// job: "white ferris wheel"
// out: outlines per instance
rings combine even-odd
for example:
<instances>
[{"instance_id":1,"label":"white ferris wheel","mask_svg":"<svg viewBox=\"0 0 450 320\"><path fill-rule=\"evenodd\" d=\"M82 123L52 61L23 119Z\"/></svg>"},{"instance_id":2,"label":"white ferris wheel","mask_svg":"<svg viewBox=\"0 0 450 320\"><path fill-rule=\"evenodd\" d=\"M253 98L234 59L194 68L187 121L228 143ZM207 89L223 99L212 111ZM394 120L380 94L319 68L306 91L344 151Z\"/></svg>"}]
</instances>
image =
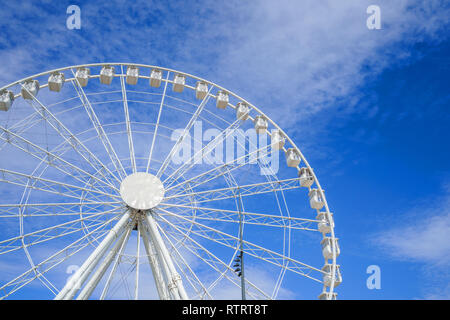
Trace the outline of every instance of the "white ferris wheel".
<instances>
[{"instance_id":1,"label":"white ferris wheel","mask_svg":"<svg viewBox=\"0 0 450 320\"><path fill-rule=\"evenodd\" d=\"M239 96L211 82L186 73L155 66L124 63L99 63L66 67L41 73L12 83L0 89L0 167L0 299L238 299L336 299L335 287L343 280L336 260L340 251L334 232L333 217L317 177L300 150L284 131L259 109Z\"/></svg>"}]
</instances>

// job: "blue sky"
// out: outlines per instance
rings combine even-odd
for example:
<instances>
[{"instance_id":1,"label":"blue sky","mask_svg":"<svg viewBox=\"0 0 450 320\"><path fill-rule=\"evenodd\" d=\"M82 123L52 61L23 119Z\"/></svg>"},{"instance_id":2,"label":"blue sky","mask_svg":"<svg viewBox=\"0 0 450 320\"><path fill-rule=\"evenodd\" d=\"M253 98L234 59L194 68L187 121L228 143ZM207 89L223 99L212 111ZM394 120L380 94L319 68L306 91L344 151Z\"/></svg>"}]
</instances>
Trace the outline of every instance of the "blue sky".
<instances>
[{"instance_id":1,"label":"blue sky","mask_svg":"<svg viewBox=\"0 0 450 320\"><path fill-rule=\"evenodd\" d=\"M339 297L345 299L399 299L450 298L450 240L450 200L449 101L450 95L448 75L450 66L449 5L444 1L235 1L104 1L47 1L1 1L0 24L0 86L35 73L63 66L99 62L133 62L167 67L184 71L212 81L246 98L276 121L299 146L318 176L334 215L342 252L340 258L344 282L338 289ZM66 7L76 3L81 9L81 30L66 29ZM369 290L366 286L366 267L377 264L381 269L381 290ZM366 8L372 4L380 5L382 29L368 31Z\"/></svg>"}]
</instances>

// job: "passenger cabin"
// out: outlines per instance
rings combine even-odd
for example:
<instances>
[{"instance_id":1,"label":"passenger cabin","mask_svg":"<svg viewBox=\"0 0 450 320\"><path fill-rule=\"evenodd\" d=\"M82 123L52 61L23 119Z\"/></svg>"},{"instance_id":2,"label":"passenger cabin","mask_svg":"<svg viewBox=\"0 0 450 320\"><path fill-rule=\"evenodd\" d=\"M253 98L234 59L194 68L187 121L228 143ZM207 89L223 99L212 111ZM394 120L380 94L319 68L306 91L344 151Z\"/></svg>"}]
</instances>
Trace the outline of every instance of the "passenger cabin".
<instances>
[{"instance_id":1,"label":"passenger cabin","mask_svg":"<svg viewBox=\"0 0 450 320\"><path fill-rule=\"evenodd\" d=\"M59 72L54 72L49 76L48 83L49 91L60 92L65 82L65 77L63 73Z\"/></svg>"},{"instance_id":2,"label":"passenger cabin","mask_svg":"<svg viewBox=\"0 0 450 320\"><path fill-rule=\"evenodd\" d=\"M321 212L316 216L316 220L318 220L318 229L322 234L326 234L331 232L331 223L328 218L328 216L326 212ZM332 213L329 214L332 215Z\"/></svg>"},{"instance_id":3,"label":"passenger cabin","mask_svg":"<svg viewBox=\"0 0 450 320\"><path fill-rule=\"evenodd\" d=\"M268 127L268 123L267 119L263 116L262 115L258 115L254 118L254 122L256 133L259 134L264 134L266 131Z\"/></svg>"},{"instance_id":4,"label":"passenger cabin","mask_svg":"<svg viewBox=\"0 0 450 320\"><path fill-rule=\"evenodd\" d=\"M244 102L238 102L236 106L236 115L237 119L243 120L247 120L249 115L249 109L248 105Z\"/></svg>"},{"instance_id":5,"label":"passenger cabin","mask_svg":"<svg viewBox=\"0 0 450 320\"><path fill-rule=\"evenodd\" d=\"M271 145L274 150L281 150L283 147L285 143L285 138L278 129L276 129L271 132Z\"/></svg>"},{"instance_id":6,"label":"passenger cabin","mask_svg":"<svg viewBox=\"0 0 450 320\"><path fill-rule=\"evenodd\" d=\"M227 106L229 102L229 98L228 93L222 90L219 90L216 97L216 107L220 109L225 109Z\"/></svg>"},{"instance_id":7,"label":"passenger cabin","mask_svg":"<svg viewBox=\"0 0 450 320\"><path fill-rule=\"evenodd\" d=\"M110 85L113 79L115 72L115 70L113 66L105 66L101 69L100 74L100 82L103 84Z\"/></svg>"},{"instance_id":8,"label":"passenger cabin","mask_svg":"<svg viewBox=\"0 0 450 320\"><path fill-rule=\"evenodd\" d=\"M81 87L83 87L87 86L90 75L90 69L86 67L82 67L77 69L75 76L77 80Z\"/></svg>"},{"instance_id":9,"label":"passenger cabin","mask_svg":"<svg viewBox=\"0 0 450 320\"><path fill-rule=\"evenodd\" d=\"M314 182L314 177L310 169L306 167L301 167L298 173L298 174L300 182L300 186L309 188Z\"/></svg>"},{"instance_id":10,"label":"passenger cabin","mask_svg":"<svg viewBox=\"0 0 450 320\"><path fill-rule=\"evenodd\" d=\"M322 292L318 297L319 300L337 300L337 293L333 292L332 294L328 292Z\"/></svg>"},{"instance_id":11,"label":"passenger cabin","mask_svg":"<svg viewBox=\"0 0 450 320\"><path fill-rule=\"evenodd\" d=\"M184 89L186 78L184 75L180 74L176 74L174 78L173 85L173 91L176 92L181 93Z\"/></svg>"},{"instance_id":12,"label":"passenger cabin","mask_svg":"<svg viewBox=\"0 0 450 320\"><path fill-rule=\"evenodd\" d=\"M28 100L32 100L37 94L40 88L39 82L37 80L29 79L30 80L26 80L22 87L21 92L23 98Z\"/></svg>"},{"instance_id":13,"label":"passenger cabin","mask_svg":"<svg viewBox=\"0 0 450 320\"><path fill-rule=\"evenodd\" d=\"M322 271L326 272L323 274L323 280L324 284L327 288L331 286L332 278L332 264L325 264L322 269ZM342 276L340 270L340 266L336 264L336 267L334 279L334 288L338 286L342 281Z\"/></svg>"},{"instance_id":14,"label":"passenger cabin","mask_svg":"<svg viewBox=\"0 0 450 320\"><path fill-rule=\"evenodd\" d=\"M0 93L0 110L4 111L8 111L12 105L12 104L14 100L14 93L8 90L2 90Z\"/></svg>"},{"instance_id":15,"label":"passenger cabin","mask_svg":"<svg viewBox=\"0 0 450 320\"><path fill-rule=\"evenodd\" d=\"M297 167L300 163L301 160L300 155L297 149L291 148L290 148L285 152L287 165L289 167Z\"/></svg>"},{"instance_id":16,"label":"passenger cabin","mask_svg":"<svg viewBox=\"0 0 450 320\"><path fill-rule=\"evenodd\" d=\"M326 259L332 259L333 257L332 242L332 238L330 237L324 237L322 241L321 242L323 257ZM340 249L338 244L338 240L339 239L335 238L335 245L336 253L336 257L338 257L340 253Z\"/></svg>"},{"instance_id":17,"label":"passenger cabin","mask_svg":"<svg viewBox=\"0 0 450 320\"><path fill-rule=\"evenodd\" d=\"M136 66L129 66L127 67L126 76L126 83L130 85L136 85L138 81L139 77L139 68Z\"/></svg>"},{"instance_id":18,"label":"passenger cabin","mask_svg":"<svg viewBox=\"0 0 450 320\"><path fill-rule=\"evenodd\" d=\"M162 71L158 69L153 69L151 70L150 79L150 86L153 87L160 87L162 78Z\"/></svg>"},{"instance_id":19,"label":"passenger cabin","mask_svg":"<svg viewBox=\"0 0 450 320\"><path fill-rule=\"evenodd\" d=\"M309 196L310 204L311 208L319 210L322 209L324 205L324 200L323 202L322 196L318 189L311 189L308 195Z\"/></svg>"},{"instance_id":20,"label":"passenger cabin","mask_svg":"<svg viewBox=\"0 0 450 320\"><path fill-rule=\"evenodd\" d=\"M197 99L201 100L205 98L208 92L208 87L207 83L202 81L198 81L196 85L195 93L196 95L196 99Z\"/></svg>"}]
</instances>

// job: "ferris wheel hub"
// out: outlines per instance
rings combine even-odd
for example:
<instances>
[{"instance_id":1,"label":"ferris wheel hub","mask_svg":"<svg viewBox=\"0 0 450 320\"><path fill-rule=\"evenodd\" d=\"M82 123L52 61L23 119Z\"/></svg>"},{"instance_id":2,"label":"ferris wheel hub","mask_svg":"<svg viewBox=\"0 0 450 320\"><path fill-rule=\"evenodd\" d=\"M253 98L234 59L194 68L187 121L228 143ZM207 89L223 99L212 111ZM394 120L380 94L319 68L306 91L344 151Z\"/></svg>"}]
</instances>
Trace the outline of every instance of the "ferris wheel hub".
<instances>
[{"instance_id":1,"label":"ferris wheel hub","mask_svg":"<svg viewBox=\"0 0 450 320\"><path fill-rule=\"evenodd\" d=\"M143 172L136 172L126 177L122 182L120 188L120 194L124 202L129 206L135 209L142 210L147 210L155 207L163 200L165 191L164 187L159 178L151 174Z\"/></svg>"}]
</instances>

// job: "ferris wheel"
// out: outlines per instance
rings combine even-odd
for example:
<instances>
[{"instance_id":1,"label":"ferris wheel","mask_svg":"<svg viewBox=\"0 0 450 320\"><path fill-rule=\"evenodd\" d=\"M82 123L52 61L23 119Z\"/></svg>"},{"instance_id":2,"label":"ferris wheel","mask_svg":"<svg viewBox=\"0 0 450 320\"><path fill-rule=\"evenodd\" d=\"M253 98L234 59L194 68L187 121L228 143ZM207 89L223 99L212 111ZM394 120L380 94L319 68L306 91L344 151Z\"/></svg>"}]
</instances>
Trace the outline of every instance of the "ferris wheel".
<instances>
[{"instance_id":1,"label":"ferris wheel","mask_svg":"<svg viewBox=\"0 0 450 320\"><path fill-rule=\"evenodd\" d=\"M0 89L0 226L0 299L180 299L337 299L335 288L343 281L337 259L340 251L334 231L333 217L317 177L300 150L284 131L259 109L236 94L214 83L186 73L155 66L125 63L99 63L66 67L44 72L12 83Z\"/></svg>"}]
</instances>

